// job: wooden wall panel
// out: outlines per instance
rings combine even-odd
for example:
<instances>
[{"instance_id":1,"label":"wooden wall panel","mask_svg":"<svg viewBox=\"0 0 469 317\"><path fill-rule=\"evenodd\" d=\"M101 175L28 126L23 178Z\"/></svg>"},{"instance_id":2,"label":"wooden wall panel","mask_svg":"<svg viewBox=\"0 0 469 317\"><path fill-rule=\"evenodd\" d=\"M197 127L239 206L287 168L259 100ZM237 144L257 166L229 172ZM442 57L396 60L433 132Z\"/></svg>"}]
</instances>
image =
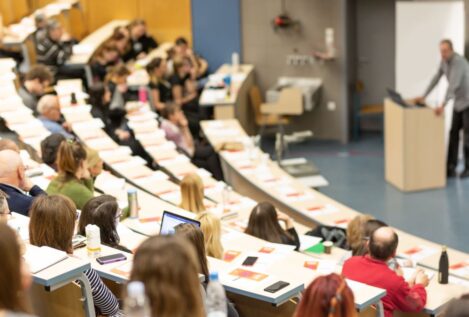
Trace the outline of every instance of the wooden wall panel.
<instances>
[{"instance_id":1,"label":"wooden wall panel","mask_svg":"<svg viewBox=\"0 0 469 317\"><path fill-rule=\"evenodd\" d=\"M144 19L147 23L149 32L155 36L159 43L167 41L172 41L179 36L184 36L192 43L191 14L191 0L138 0L139 8L139 17Z\"/></svg>"},{"instance_id":2,"label":"wooden wall panel","mask_svg":"<svg viewBox=\"0 0 469 317\"><path fill-rule=\"evenodd\" d=\"M29 15L33 10L29 7L29 1L27 0L14 0L13 3L13 7L14 21L18 22L19 21L24 17Z\"/></svg>"},{"instance_id":3,"label":"wooden wall panel","mask_svg":"<svg viewBox=\"0 0 469 317\"><path fill-rule=\"evenodd\" d=\"M127 0L123 1L109 0L88 0L82 1L85 6L84 8L87 19L88 28L90 32L98 28L108 22L114 19L128 19L130 20L138 16L138 0Z\"/></svg>"},{"instance_id":4,"label":"wooden wall panel","mask_svg":"<svg viewBox=\"0 0 469 317\"><path fill-rule=\"evenodd\" d=\"M13 8L12 4L10 0L0 0L0 13L2 16L3 24L4 26L8 26L9 24L13 23L14 19L14 15Z\"/></svg>"}]
</instances>

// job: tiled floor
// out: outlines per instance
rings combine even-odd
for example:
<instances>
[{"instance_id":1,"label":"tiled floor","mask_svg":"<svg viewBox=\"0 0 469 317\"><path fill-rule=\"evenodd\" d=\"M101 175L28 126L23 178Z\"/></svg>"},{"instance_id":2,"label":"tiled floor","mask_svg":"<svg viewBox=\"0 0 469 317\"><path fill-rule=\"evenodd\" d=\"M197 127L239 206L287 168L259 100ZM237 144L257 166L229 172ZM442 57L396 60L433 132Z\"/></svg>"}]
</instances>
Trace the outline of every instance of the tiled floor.
<instances>
[{"instance_id":1,"label":"tiled floor","mask_svg":"<svg viewBox=\"0 0 469 317\"><path fill-rule=\"evenodd\" d=\"M464 251L469 253L469 179L463 180L455 179L449 180L445 189L414 193L403 193L384 181L383 138L378 134L370 134L362 137L360 141L344 145L336 142L312 141L296 145L291 145L289 157L296 157L303 156L313 161L329 181L331 186L320 189L323 193L363 213L368 213L400 229L439 243ZM264 147L268 151L272 149L272 145L267 139Z\"/></svg>"}]
</instances>

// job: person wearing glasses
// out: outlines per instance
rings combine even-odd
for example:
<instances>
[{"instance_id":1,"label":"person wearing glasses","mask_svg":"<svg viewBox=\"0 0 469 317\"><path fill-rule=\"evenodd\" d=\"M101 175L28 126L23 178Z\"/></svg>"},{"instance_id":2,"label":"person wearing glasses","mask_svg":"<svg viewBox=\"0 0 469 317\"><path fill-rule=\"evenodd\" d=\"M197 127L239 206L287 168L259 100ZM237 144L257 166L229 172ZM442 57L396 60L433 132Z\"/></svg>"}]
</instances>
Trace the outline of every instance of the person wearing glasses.
<instances>
[{"instance_id":1,"label":"person wearing glasses","mask_svg":"<svg viewBox=\"0 0 469 317\"><path fill-rule=\"evenodd\" d=\"M78 234L86 237L86 225L93 224L100 228L100 233L101 241L104 245L130 253L133 253L131 251L120 244L120 238L117 230L122 213L122 211L119 207L115 197L108 195L100 195L102 196L95 197L89 200L84 206L81 212L78 225Z\"/></svg>"},{"instance_id":2,"label":"person wearing glasses","mask_svg":"<svg viewBox=\"0 0 469 317\"><path fill-rule=\"evenodd\" d=\"M21 214L27 216L32 203L36 197L47 194L38 186L33 184L29 178L25 174L25 167L19 154L12 150L4 150L0 152L0 188L7 196L7 203L11 210Z\"/></svg>"}]
</instances>

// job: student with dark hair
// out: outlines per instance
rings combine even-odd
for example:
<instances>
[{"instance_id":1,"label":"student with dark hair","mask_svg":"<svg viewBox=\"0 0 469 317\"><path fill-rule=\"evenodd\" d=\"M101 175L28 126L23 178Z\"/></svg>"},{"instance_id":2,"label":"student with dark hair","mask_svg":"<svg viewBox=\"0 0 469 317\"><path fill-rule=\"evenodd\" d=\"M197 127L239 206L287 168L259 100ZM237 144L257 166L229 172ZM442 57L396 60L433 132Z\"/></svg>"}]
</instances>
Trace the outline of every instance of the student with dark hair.
<instances>
[{"instance_id":1,"label":"student with dark hair","mask_svg":"<svg viewBox=\"0 0 469 317\"><path fill-rule=\"evenodd\" d=\"M153 166L153 160L150 156L144 149L140 143L136 140L134 135L127 123L127 112L125 106L127 102L131 100L131 96L127 84L127 77L131 74L126 65L120 64L111 69L106 79L104 101L108 106L104 115L106 128L107 133L119 144L129 146L132 150L133 154L141 157L146 160L149 166Z\"/></svg>"},{"instance_id":2,"label":"student with dark hair","mask_svg":"<svg viewBox=\"0 0 469 317\"><path fill-rule=\"evenodd\" d=\"M161 123L161 128L165 133L167 139L174 142L178 148L184 151L191 159L196 166L204 168L211 172L214 178L218 180L223 180L223 174L218 155L209 144L199 141L194 141L194 140L189 129L189 123L179 105L172 103L168 103L162 112L164 119Z\"/></svg>"},{"instance_id":3,"label":"student with dark hair","mask_svg":"<svg viewBox=\"0 0 469 317\"><path fill-rule=\"evenodd\" d=\"M118 48L115 43L111 41L107 41L101 45L93 55L90 62L90 66L93 78L93 84L104 82L109 69L117 64L119 60L119 52Z\"/></svg>"},{"instance_id":4,"label":"student with dark hair","mask_svg":"<svg viewBox=\"0 0 469 317\"><path fill-rule=\"evenodd\" d=\"M189 46L188 41L184 37L180 37L176 39L174 49L174 55L177 57L185 57L189 58L193 66L196 79L199 79L208 75L208 62L199 55L195 54Z\"/></svg>"},{"instance_id":5,"label":"student with dark hair","mask_svg":"<svg viewBox=\"0 0 469 317\"><path fill-rule=\"evenodd\" d=\"M173 317L178 316L205 317L204 306L198 276L199 268L194 249L179 237L167 236L154 236L149 238L140 245L137 250L134 257L130 281L140 281L144 283L146 296L149 300L152 317Z\"/></svg>"},{"instance_id":6,"label":"student with dark hair","mask_svg":"<svg viewBox=\"0 0 469 317\"><path fill-rule=\"evenodd\" d=\"M158 45L156 41L152 36L148 34L146 26L146 22L142 19L134 19L130 24L128 28L130 36L130 49L128 53L124 56L124 60L127 61L142 58L153 49L157 48Z\"/></svg>"},{"instance_id":7,"label":"student with dark hair","mask_svg":"<svg viewBox=\"0 0 469 317\"><path fill-rule=\"evenodd\" d=\"M172 101L172 94L171 85L165 76L167 69L166 61L164 59L157 57L150 61L150 62L146 67L147 72L150 78L150 84L149 82L150 92L150 98L152 102L153 106L156 111L161 111L165 108L165 104Z\"/></svg>"},{"instance_id":8,"label":"student with dark hair","mask_svg":"<svg viewBox=\"0 0 469 317\"><path fill-rule=\"evenodd\" d=\"M209 279L209 272L206 253L204 242L204 235L201 230L196 227L192 224L185 223L179 225L175 227L176 235L185 239L194 247L199 265L200 270L199 273L205 276L205 280L201 285L206 289ZM239 316L234 306L231 302L227 301L227 307L228 317L237 317Z\"/></svg>"},{"instance_id":9,"label":"student with dark hair","mask_svg":"<svg viewBox=\"0 0 469 317\"><path fill-rule=\"evenodd\" d=\"M105 44L109 44L114 45L117 49L119 53L119 56L122 60L129 51L130 49L129 38L130 36L127 28L123 27L117 27L114 31L112 35L105 43Z\"/></svg>"},{"instance_id":10,"label":"student with dark hair","mask_svg":"<svg viewBox=\"0 0 469 317\"><path fill-rule=\"evenodd\" d=\"M0 222L0 254L2 254L2 267L0 271L0 285L3 285L0 289L0 316L9 317L33 317L27 314L28 310L26 301L27 295L27 291L32 281L31 275L27 269L21 255L20 247L16 233L6 224Z\"/></svg>"},{"instance_id":11,"label":"student with dark hair","mask_svg":"<svg viewBox=\"0 0 469 317\"><path fill-rule=\"evenodd\" d=\"M116 198L109 195L100 195L102 196L95 197L89 200L84 206L81 212L78 225L78 234L86 237L86 225L93 224L100 228L101 243L110 247L118 249L129 253L133 253L126 248L120 245L120 238L117 229L118 224L122 215L122 212L118 205Z\"/></svg>"},{"instance_id":12,"label":"student with dark hair","mask_svg":"<svg viewBox=\"0 0 469 317\"><path fill-rule=\"evenodd\" d=\"M76 215L76 209L74 204L69 198L59 195L53 195L49 196L44 196L34 202L31 211L29 230L30 244L37 246L48 246L66 252L71 255L73 254L72 240L74 234ZM93 301L97 311L97 315L102 316L121 317L123 315L119 308L118 300L106 286L94 269L88 269L84 273L90 284L92 292Z\"/></svg>"},{"instance_id":13,"label":"student with dark hair","mask_svg":"<svg viewBox=\"0 0 469 317\"><path fill-rule=\"evenodd\" d=\"M294 317L354 317L358 316L355 308L354 297L353 293L344 278L337 274L333 273L328 275L317 277L307 288L303 294L302 298L297 307Z\"/></svg>"},{"instance_id":14,"label":"student with dark hair","mask_svg":"<svg viewBox=\"0 0 469 317\"><path fill-rule=\"evenodd\" d=\"M295 250L299 250L300 244L299 237L293 225L292 219L285 214L277 211L271 203L267 202L260 202L251 212L245 233L270 242L286 244L295 246ZM280 226L279 221L282 221L285 225L286 231Z\"/></svg>"},{"instance_id":15,"label":"student with dark hair","mask_svg":"<svg viewBox=\"0 0 469 317\"><path fill-rule=\"evenodd\" d=\"M78 209L82 209L86 202L94 197L94 185L87 166L86 155L86 151L82 144L76 141L68 140L67 141L63 141L59 147L57 155L57 164L58 174L50 183L47 189L48 194L60 194L69 197L75 204Z\"/></svg>"},{"instance_id":16,"label":"student with dark hair","mask_svg":"<svg viewBox=\"0 0 469 317\"><path fill-rule=\"evenodd\" d=\"M19 87L18 93L22 100L25 105L32 110L36 115L37 104L41 96L45 93L47 88L52 84L54 80L52 72L44 65L34 65L28 72L25 76L24 82L20 88Z\"/></svg>"},{"instance_id":17,"label":"student with dark hair","mask_svg":"<svg viewBox=\"0 0 469 317\"><path fill-rule=\"evenodd\" d=\"M66 140L66 139L62 134L58 133L53 133L48 136L43 140L41 142L41 149L42 159L45 164L57 171L57 166L56 162L57 154L59 147L62 142Z\"/></svg>"},{"instance_id":18,"label":"student with dark hair","mask_svg":"<svg viewBox=\"0 0 469 317\"><path fill-rule=\"evenodd\" d=\"M382 227L372 232L369 242L369 255L361 256L355 256L347 260L343 266L342 273L346 278L386 290L386 295L382 300L385 312L385 317L391 317L394 311L413 312L419 312L425 307L427 296L425 287L428 286L429 280L427 276L422 270L418 270L410 281L405 281L403 277L399 275L388 267L388 261L395 257L398 244L398 235L389 227Z\"/></svg>"}]
</instances>

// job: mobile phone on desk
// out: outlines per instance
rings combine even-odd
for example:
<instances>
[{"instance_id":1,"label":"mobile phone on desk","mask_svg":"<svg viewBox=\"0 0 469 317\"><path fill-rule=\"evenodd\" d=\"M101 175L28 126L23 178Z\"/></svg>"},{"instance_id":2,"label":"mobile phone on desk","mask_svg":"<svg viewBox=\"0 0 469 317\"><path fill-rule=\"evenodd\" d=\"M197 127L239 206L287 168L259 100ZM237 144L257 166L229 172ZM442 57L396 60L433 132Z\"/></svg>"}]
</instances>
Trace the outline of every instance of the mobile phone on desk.
<instances>
[{"instance_id":1,"label":"mobile phone on desk","mask_svg":"<svg viewBox=\"0 0 469 317\"><path fill-rule=\"evenodd\" d=\"M256 262L258 259L258 257L248 256L244 261L242 264L244 266L253 266Z\"/></svg>"},{"instance_id":2,"label":"mobile phone on desk","mask_svg":"<svg viewBox=\"0 0 469 317\"><path fill-rule=\"evenodd\" d=\"M271 293L274 293L288 286L290 283L282 281L279 281L271 285L264 289L264 291Z\"/></svg>"},{"instance_id":3,"label":"mobile phone on desk","mask_svg":"<svg viewBox=\"0 0 469 317\"><path fill-rule=\"evenodd\" d=\"M96 260L99 264L103 265L126 260L127 258L124 254L120 253L107 256L105 256L96 258Z\"/></svg>"}]
</instances>

